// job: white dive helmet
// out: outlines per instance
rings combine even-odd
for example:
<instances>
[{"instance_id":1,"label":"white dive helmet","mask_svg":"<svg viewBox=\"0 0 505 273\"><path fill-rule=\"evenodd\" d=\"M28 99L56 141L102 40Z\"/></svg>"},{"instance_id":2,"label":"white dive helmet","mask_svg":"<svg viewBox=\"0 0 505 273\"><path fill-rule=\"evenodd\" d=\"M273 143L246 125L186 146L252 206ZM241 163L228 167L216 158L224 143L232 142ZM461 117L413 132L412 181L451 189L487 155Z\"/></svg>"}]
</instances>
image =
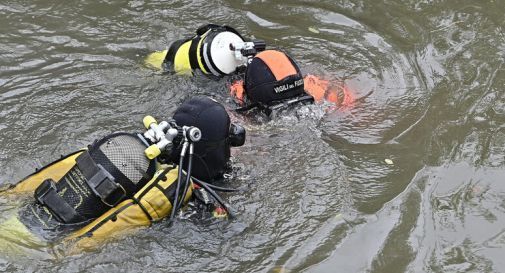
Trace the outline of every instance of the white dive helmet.
<instances>
[{"instance_id":1,"label":"white dive helmet","mask_svg":"<svg viewBox=\"0 0 505 273\"><path fill-rule=\"evenodd\" d=\"M236 68L246 63L247 58L243 57L237 58L235 51L230 48L230 44L237 44L244 43L244 39L235 32L225 30L225 31L210 32L205 38L202 50L204 62L211 73L216 76L221 76L230 74L234 72Z\"/></svg>"}]
</instances>

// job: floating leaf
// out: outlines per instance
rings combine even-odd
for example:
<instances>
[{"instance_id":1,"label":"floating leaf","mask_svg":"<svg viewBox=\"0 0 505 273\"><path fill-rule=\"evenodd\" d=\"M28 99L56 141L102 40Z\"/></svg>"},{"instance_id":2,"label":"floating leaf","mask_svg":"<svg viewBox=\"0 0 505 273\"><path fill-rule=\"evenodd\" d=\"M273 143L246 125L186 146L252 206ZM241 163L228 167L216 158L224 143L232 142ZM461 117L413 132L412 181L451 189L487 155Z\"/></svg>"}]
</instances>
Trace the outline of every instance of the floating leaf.
<instances>
[{"instance_id":1,"label":"floating leaf","mask_svg":"<svg viewBox=\"0 0 505 273\"><path fill-rule=\"evenodd\" d=\"M311 27L310 27L307 29L311 32L318 34L320 33L318 29Z\"/></svg>"}]
</instances>

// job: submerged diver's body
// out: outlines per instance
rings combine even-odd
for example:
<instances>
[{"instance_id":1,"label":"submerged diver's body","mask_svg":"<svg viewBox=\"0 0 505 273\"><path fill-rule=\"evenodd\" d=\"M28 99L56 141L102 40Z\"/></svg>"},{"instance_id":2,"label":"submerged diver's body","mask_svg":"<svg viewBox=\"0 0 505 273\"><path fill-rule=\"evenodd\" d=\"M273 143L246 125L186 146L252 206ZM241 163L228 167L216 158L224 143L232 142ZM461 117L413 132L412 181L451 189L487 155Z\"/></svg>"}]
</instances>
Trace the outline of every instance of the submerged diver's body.
<instances>
[{"instance_id":1,"label":"submerged diver's body","mask_svg":"<svg viewBox=\"0 0 505 273\"><path fill-rule=\"evenodd\" d=\"M193 207L206 210L219 217L226 215L226 205L212 189L212 185L202 181L213 182L223 178L230 156L230 146L242 146L245 130L234 135L240 126L232 124L223 106L211 99L204 97L196 97L184 102L175 112L173 118L179 129L173 136L173 144L155 160L147 154L147 139L139 134L115 133L95 142L86 149L78 151L51 164L24 179L7 193L14 194L34 192L35 202L30 202L19 209L18 214L0 225L0 231L9 232L15 229L23 234L19 245L28 240L42 244L45 240L74 239L80 247L94 246L98 241L129 230L141 227L174 215L184 204L191 200ZM192 139L192 128L200 128L200 139L192 143L182 139ZM163 137L170 135L168 125L166 132L162 131ZM148 147L160 147L161 140ZM157 127L151 127L152 132L161 128L161 124ZM182 168L171 163L182 163ZM12 235L7 241L13 242Z\"/></svg>"}]
</instances>

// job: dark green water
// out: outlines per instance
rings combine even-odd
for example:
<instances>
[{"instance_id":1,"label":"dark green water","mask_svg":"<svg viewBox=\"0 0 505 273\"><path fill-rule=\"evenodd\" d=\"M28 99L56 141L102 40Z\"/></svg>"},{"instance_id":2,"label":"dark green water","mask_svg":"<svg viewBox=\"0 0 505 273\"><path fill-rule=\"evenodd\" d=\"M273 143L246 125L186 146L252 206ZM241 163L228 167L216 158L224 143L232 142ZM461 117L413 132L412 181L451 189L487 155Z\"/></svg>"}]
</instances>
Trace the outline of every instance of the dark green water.
<instances>
[{"instance_id":1,"label":"dark green water","mask_svg":"<svg viewBox=\"0 0 505 273\"><path fill-rule=\"evenodd\" d=\"M300 272L505 272L505 74L503 65L505 57L505 1L433 1L427 0L363 1L175 1L33 1L7 0L0 4L0 184L4 186L19 180L39 166L113 131L140 129L142 116L149 114L160 118L168 117L182 100L198 94L211 95L230 109L235 106L227 97L224 81L213 82L208 79L163 75L142 66L143 57L150 51L164 48L170 41L182 38L201 24L212 22L232 25L245 35L267 40L271 45L285 49L299 62L304 72L345 83L357 97L372 94L354 105L327 112L324 106L316 105L280 115L265 123L232 113L232 118L245 124L249 132L246 146L233 152L238 174L231 186L243 191L226 196L239 212L236 220L207 223L180 220L171 226L161 223L123 240L107 244L98 250L71 256L61 256L57 245L30 250L59 258L9 260L0 256L0 271L11 272ZM12 209L7 200L0 200L2 215Z\"/></svg>"}]
</instances>

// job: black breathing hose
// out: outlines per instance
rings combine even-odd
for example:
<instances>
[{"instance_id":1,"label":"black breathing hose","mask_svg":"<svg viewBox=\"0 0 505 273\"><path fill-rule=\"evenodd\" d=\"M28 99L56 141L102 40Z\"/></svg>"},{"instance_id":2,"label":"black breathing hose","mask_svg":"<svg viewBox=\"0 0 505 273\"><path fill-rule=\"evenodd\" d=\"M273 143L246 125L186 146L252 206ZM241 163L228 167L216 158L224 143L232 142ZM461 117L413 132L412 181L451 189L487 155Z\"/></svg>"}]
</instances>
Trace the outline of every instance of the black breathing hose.
<instances>
[{"instance_id":1,"label":"black breathing hose","mask_svg":"<svg viewBox=\"0 0 505 273\"><path fill-rule=\"evenodd\" d=\"M193 178L193 181L198 185L202 187L217 200L217 202L221 204L226 210L231 219L235 217L235 213L233 213L232 209L214 190L210 188L208 184L195 178Z\"/></svg>"},{"instance_id":2,"label":"black breathing hose","mask_svg":"<svg viewBox=\"0 0 505 273\"><path fill-rule=\"evenodd\" d=\"M183 187L184 187L183 191L182 196L180 195L183 170L183 166L186 149L183 146L183 151L179 160L177 184L170 219L172 221L179 209L183 206L185 197L188 191L191 184L190 182L192 169L193 159L193 145L191 142L189 149L189 161L184 184ZM227 188L215 186L202 181L198 179L193 177L192 179L195 183L206 190L210 194L214 197L219 204L225 208L230 218L234 218L235 216L229 204L222 199L214 190L225 192L233 192L239 190ZM187 145L187 141L183 145Z\"/></svg>"},{"instance_id":3,"label":"black breathing hose","mask_svg":"<svg viewBox=\"0 0 505 273\"><path fill-rule=\"evenodd\" d=\"M176 212L176 206L177 206L180 189L181 180L182 174L182 168L184 161L184 154L181 153L181 155L178 168L178 177L175 195L173 203L172 208L170 219L171 220L173 220L174 217Z\"/></svg>"},{"instance_id":4,"label":"black breathing hose","mask_svg":"<svg viewBox=\"0 0 505 273\"><path fill-rule=\"evenodd\" d=\"M189 154L188 161L189 159L188 168L186 173L186 177L185 181L183 194L178 205L176 207L177 211L178 210L183 206L184 200L189 189L190 185L190 180L192 169L193 155L194 154L190 152ZM190 150L191 152L192 148L190 148Z\"/></svg>"}]
</instances>

